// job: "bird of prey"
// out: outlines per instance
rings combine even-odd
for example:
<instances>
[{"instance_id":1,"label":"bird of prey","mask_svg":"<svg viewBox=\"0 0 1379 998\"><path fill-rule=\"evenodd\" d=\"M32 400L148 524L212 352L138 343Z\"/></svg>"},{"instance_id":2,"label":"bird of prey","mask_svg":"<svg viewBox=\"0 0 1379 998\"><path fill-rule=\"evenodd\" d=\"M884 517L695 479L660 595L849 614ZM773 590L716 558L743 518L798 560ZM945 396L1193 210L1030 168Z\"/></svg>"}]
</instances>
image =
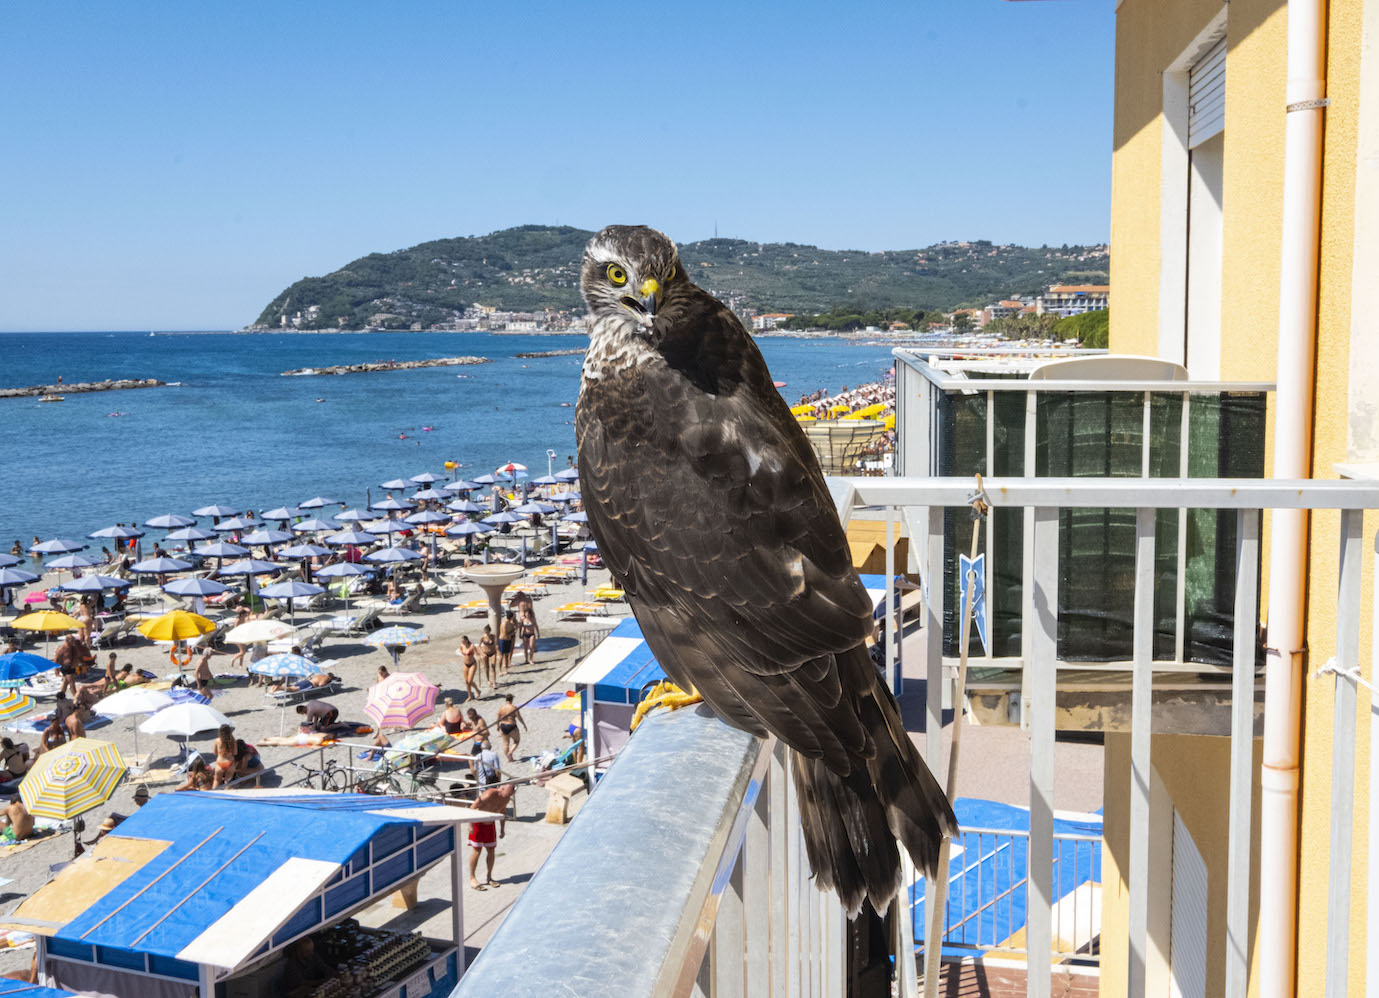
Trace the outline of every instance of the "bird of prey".
<instances>
[{"instance_id":1,"label":"bird of prey","mask_svg":"<svg viewBox=\"0 0 1379 998\"><path fill-rule=\"evenodd\" d=\"M850 551L816 456L780 394L754 342L731 311L688 279L671 239L644 226L609 226L592 238L584 255L581 280L590 338L576 413L580 481L589 524L606 564L626 595L651 651L678 690L661 700L671 708L703 699L727 723L762 737L773 734L794 751L793 768L808 856L820 888L833 888L851 916L867 897L883 913L900 884L899 841L921 868L933 873L942 838L957 831L949 803L905 732L897 706L871 661L864 643L873 625L871 602L852 564Z\"/></svg>"}]
</instances>

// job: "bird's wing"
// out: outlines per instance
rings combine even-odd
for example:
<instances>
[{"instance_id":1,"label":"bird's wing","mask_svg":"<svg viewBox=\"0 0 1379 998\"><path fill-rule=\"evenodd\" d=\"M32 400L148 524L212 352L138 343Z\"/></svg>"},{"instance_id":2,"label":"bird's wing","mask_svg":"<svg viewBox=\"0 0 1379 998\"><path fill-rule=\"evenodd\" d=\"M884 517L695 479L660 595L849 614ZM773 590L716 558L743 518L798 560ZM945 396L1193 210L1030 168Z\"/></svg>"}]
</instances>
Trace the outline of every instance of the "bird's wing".
<instances>
[{"instance_id":1,"label":"bird's wing","mask_svg":"<svg viewBox=\"0 0 1379 998\"><path fill-rule=\"evenodd\" d=\"M749 375L730 391L709 395L669 365L652 364L597 390L603 398L581 399L581 478L590 524L607 564L625 588L653 651L671 678L694 684L716 710L750 731L770 730L809 756L867 753L868 739L857 718L855 697L874 682L866 656L855 654L872 628L870 601L853 568L845 536L810 447L779 396L752 389L762 378ZM744 333L743 364L765 373L765 365Z\"/></svg>"}]
</instances>

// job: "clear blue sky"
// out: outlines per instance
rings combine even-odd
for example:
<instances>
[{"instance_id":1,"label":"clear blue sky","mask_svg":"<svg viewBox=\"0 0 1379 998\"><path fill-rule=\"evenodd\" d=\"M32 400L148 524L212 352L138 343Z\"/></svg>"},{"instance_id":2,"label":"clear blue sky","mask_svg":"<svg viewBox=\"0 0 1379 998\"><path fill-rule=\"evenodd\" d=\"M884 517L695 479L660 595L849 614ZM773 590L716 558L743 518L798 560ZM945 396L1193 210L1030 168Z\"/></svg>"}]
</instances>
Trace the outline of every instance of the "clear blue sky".
<instances>
[{"instance_id":1,"label":"clear blue sky","mask_svg":"<svg viewBox=\"0 0 1379 998\"><path fill-rule=\"evenodd\" d=\"M251 321L272 296L299 277L327 273L361 254L526 223L561 223L593 228L612 222L646 222L685 242L713 234L874 250L976 238L1035 244L1103 241L1108 237L1114 16L1109 1L895 0L891 2L657 3L403 2L399 3L13 3L0 6L0 137L2 329L234 328Z\"/></svg>"}]
</instances>

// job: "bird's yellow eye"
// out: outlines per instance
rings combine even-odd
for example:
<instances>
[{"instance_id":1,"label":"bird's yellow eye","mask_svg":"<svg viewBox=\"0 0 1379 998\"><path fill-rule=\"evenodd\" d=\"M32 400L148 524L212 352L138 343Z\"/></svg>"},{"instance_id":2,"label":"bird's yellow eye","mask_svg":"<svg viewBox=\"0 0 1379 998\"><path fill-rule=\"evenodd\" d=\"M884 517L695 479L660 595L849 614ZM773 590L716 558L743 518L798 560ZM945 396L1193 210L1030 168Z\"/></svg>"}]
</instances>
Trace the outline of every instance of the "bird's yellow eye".
<instances>
[{"instance_id":1,"label":"bird's yellow eye","mask_svg":"<svg viewBox=\"0 0 1379 998\"><path fill-rule=\"evenodd\" d=\"M626 284L628 279L626 272L623 268L615 264L611 264L607 267L606 274L609 281L617 286L622 286Z\"/></svg>"}]
</instances>

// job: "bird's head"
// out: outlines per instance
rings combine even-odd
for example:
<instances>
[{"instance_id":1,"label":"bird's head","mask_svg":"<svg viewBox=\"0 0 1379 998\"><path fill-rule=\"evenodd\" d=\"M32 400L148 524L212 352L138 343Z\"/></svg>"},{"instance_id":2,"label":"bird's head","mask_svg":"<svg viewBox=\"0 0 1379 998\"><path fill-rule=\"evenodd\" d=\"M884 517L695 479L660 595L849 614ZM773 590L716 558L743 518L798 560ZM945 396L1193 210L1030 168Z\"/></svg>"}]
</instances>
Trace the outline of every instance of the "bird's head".
<instances>
[{"instance_id":1,"label":"bird's head","mask_svg":"<svg viewBox=\"0 0 1379 998\"><path fill-rule=\"evenodd\" d=\"M591 321L613 322L641 335L649 336L656 315L683 277L675 244L661 232L645 226L614 225L604 228L591 239L584 254L581 279L581 288Z\"/></svg>"}]
</instances>

